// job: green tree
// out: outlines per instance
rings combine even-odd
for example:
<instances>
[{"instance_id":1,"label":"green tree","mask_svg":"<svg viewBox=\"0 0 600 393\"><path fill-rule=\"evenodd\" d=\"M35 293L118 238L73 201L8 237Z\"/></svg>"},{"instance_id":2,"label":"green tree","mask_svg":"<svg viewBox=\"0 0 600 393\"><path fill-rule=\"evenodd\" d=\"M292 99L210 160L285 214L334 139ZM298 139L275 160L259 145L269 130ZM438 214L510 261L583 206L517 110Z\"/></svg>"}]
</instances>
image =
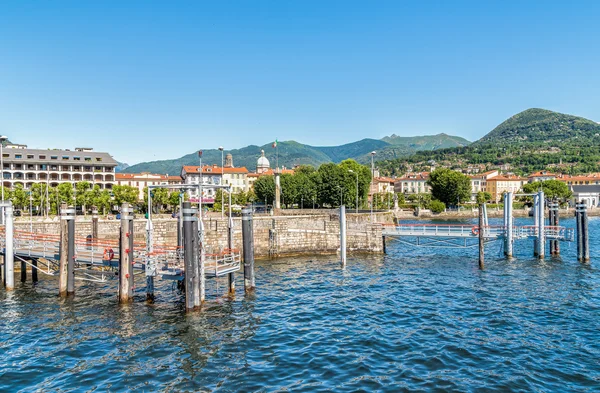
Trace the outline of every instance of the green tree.
<instances>
[{"instance_id":1,"label":"green tree","mask_svg":"<svg viewBox=\"0 0 600 393\"><path fill-rule=\"evenodd\" d=\"M299 195L297 180L297 175L285 174L280 175L281 195L282 201L287 209L291 204L292 205L296 202Z\"/></svg>"},{"instance_id":2,"label":"green tree","mask_svg":"<svg viewBox=\"0 0 600 393\"><path fill-rule=\"evenodd\" d=\"M485 192L479 191L476 196L476 200L478 204L486 203L492 199L492 195L488 192Z\"/></svg>"},{"instance_id":3,"label":"green tree","mask_svg":"<svg viewBox=\"0 0 600 393\"><path fill-rule=\"evenodd\" d=\"M24 188L22 184L16 184L12 192L8 193L5 189L5 196L10 195L10 199L14 207L17 208L24 209L25 207L29 208L29 197L28 193Z\"/></svg>"},{"instance_id":4,"label":"green tree","mask_svg":"<svg viewBox=\"0 0 600 393\"><path fill-rule=\"evenodd\" d=\"M92 188L90 183L86 181L76 182L75 187L76 195L75 197L77 205L81 206L84 213L89 205L93 204L90 199L92 198L89 192Z\"/></svg>"},{"instance_id":5,"label":"green tree","mask_svg":"<svg viewBox=\"0 0 600 393\"><path fill-rule=\"evenodd\" d=\"M275 196L275 185L273 176L269 176L263 175L258 178L254 183L254 192L256 196L258 202L264 202L267 204L273 203Z\"/></svg>"},{"instance_id":6,"label":"green tree","mask_svg":"<svg viewBox=\"0 0 600 393\"><path fill-rule=\"evenodd\" d=\"M168 201L168 205L171 206L172 211L176 211L178 206L179 206L180 201L181 193L180 191L172 191L169 195Z\"/></svg>"},{"instance_id":7,"label":"green tree","mask_svg":"<svg viewBox=\"0 0 600 393\"><path fill-rule=\"evenodd\" d=\"M572 193L569 189L566 183L556 180L545 180L547 181L529 183L524 185L523 189L525 193L533 193L537 192L541 189L544 193L546 197L551 199L556 198L564 200L568 200L572 197Z\"/></svg>"},{"instance_id":8,"label":"green tree","mask_svg":"<svg viewBox=\"0 0 600 393\"><path fill-rule=\"evenodd\" d=\"M132 204L134 204L138 201L139 191L136 187L125 185L115 185L112 189L114 196L114 202L119 206L125 202Z\"/></svg>"},{"instance_id":9,"label":"green tree","mask_svg":"<svg viewBox=\"0 0 600 393\"><path fill-rule=\"evenodd\" d=\"M111 210L112 200L111 193L110 191L105 189L100 192L98 192L98 195L93 199L93 203L102 213L104 215L109 211ZM97 184L96 187L98 187Z\"/></svg>"},{"instance_id":10,"label":"green tree","mask_svg":"<svg viewBox=\"0 0 600 393\"><path fill-rule=\"evenodd\" d=\"M459 172L454 171L447 168L438 168L430 173L430 179L428 180L428 184L431 188L433 198L438 200L447 205L455 205L461 202L469 200L471 195L471 182L469 177Z\"/></svg>"},{"instance_id":11,"label":"green tree","mask_svg":"<svg viewBox=\"0 0 600 393\"><path fill-rule=\"evenodd\" d=\"M434 213L440 213L445 211L446 207L446 205L442 202L438 200L432 200L429 205L429 209Z\"/></svg>"}]
</instances>

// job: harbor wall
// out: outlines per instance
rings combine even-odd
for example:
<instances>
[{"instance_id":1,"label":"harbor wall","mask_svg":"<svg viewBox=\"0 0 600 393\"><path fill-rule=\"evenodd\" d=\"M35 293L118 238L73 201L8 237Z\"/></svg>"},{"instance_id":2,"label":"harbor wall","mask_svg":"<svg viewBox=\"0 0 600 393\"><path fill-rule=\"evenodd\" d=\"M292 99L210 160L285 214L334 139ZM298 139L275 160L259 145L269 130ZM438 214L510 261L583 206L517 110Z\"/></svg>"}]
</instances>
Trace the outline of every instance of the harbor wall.
<instances>
[{"instance_id":1,"label":"harbor wall","mask_svg":"<svg viewBox=\"0 0 600 393\"><path fill-rule=\"evenodd\" d=\"M320 214L322 215L296 216L257 216L253 219L255 255L260 257L302 254L325 254L334 253L339 250L339 216L335 214ZM380 224L372 224L370 214L347 214L347 239L348 251L383 253L382 233ZM207 252L217 252L227 247L228 219L212 218L204 219ZM178 220L174 218L160 218L153 221L154 244L176 245ZM43 234L60 234L59 219L50 219L46 221L31 222L20 220L15 221L15 230ZM98 223L98 238L103 239L118 240L120 221L100 219ZM134 241L140 243L146 242L146 219L134 219ZM77 237L84 238L92 233L91 219L80 217L75 226ZM241 218L235 216L233 220L234 248L242 249ZM392 213L379 213L372 218L374 222L393 223Z\"/></svg>"}]
</instances>

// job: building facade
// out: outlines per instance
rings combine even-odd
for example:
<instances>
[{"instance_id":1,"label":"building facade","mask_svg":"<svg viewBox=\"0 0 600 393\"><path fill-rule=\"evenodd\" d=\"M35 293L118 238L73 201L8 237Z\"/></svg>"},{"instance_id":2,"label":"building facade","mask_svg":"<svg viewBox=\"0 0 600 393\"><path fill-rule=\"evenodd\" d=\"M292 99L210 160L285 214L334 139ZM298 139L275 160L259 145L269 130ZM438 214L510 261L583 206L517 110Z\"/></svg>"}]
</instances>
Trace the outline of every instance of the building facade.
<instances>
[{"instance_id":1,"label":"building facade","mask_svg":"<svg viewBox=\"0 0 600 393\"><path fill-rule=\"evenodd\" d=\"M144 172L142 173L116 173L116 179L117 185L124 185L131 186L137 188L139 192L138 197L142 201L144 197L144 190L147 186L162 185L169 185L169 177L165 175L156 174L152 174L148 172Z\"/></svg>"},{"instance_id":2,"label":"building facade","mask_svg":"<svg viewBox=\"0 0 600 393\"><path fill-rule=\"evenodd\" d=\"M487 179L486 183L487 185L487 192L491 193L492 199L497 203L501 201L502 195L506 192L512 192L514 193L519 192L528 181L528 178L522 178L518 176L514 175L505 175L503 174Z\"/></svg>"},{"instance_id":3,"label":"building facade","mask_svg":"<svg viewBox=\"0 0 600 393\"><path fill-rule=\"evenodd\" d=\"M203 197L202 202L209 204L213 203L217 192L216 186L221 185L231 185L233 193L246 192L249 190L248 179L247 181L248 170L244 167L237 168L233 167L220 167L216 165L208 166L202 166L202 173L199 166L183 166L181 174L182 183L188 185L199 185L202 178ZM188 190L190 202L199 202L199 191L195 189L193 190Z\"/></svg>"},{"instance_id":4,"label":"building facade","mask_svg":"<svg viewBox=\"0 0 600 393\"><path fill-rule=\"evenodd\" d=\"M419 173L410 173L403 177L395 180L395 189L397 193L410 194L430 193L431 189L427 182L429 179L429 172L423 172Z\"/></svg>"},{"instance_id":5,"label":"building facade","mask_svg":"<svg viewBox=\"0 0 600 393\"><path fill-rule=\"evenodd\" d=\"M28 190L35 183L45 183L51 187L55 187L62 183L74 183L86 181L103 189L111 189L115 182L115 170L117 163L108 153L100 152L95 152L90 148L76 148L72 150L63 150L53 149L49 150L31 149L24 145L8 145L3 148L2 159L3 163L2 174L4 187L12 188L19 183Z\"/></svg>"}]
</instances>

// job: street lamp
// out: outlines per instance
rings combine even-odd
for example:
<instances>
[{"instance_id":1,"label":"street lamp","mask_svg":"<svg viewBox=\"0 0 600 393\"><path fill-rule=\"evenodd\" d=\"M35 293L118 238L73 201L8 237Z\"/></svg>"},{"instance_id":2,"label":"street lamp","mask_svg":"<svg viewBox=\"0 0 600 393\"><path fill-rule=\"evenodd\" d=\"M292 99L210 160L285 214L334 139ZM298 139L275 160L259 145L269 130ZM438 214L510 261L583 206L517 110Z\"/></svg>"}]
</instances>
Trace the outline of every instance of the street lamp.
<instances>
[{"instance_id":1,"label":"street lamp","mask_svg":"<svg viewBox=\"0 0 600 393\"><path fill-rule=\"evenodd\" d=\"M220 152L221 150L222 159L222 163L221 167L222 171L221 184L222 186L224 183L224 160L223 156L224 152L224 148L221 146L219 148ZM224 216L224 202L223 189L221 189L221 209L221 218L225 217Z\"/></svg>"},{"instance_id":2,"label":"street lamp","mask_svg":"<svg viewBox=\"0 0 600 393\"><path fill-rule=\"evenodd\" d=\"M3 165L3 147L4 141L8 139L7 136L0 136L0 176L2 179L2 188L1 195L2 201L3 203L5 199L4 190L4 186Z\"/></svg>"},{"instance_id":3,"label":"street lamp","mask_svg":"<svg viewBox=\"0 0 600 393\"><path fill-rule=\"evenodd\" d=\"M354 173L356 176L356 213L358 213L359 188L358 185L358 173L350 169L349 171L350 173Z\"/></svg>"},{"instance_id":4,"label":"street lamp","mask_svg":"<svg viewBox=\"0 0 600 393\"><path fill-rule=\"evenodd\" d=\"M373 192L374 172L374 156L376 153L377 152L373 151L370 153L371 157L371 164L372 178L370 187L371 189L371 222L373 222Z\"/></svg>"}]
</instances>

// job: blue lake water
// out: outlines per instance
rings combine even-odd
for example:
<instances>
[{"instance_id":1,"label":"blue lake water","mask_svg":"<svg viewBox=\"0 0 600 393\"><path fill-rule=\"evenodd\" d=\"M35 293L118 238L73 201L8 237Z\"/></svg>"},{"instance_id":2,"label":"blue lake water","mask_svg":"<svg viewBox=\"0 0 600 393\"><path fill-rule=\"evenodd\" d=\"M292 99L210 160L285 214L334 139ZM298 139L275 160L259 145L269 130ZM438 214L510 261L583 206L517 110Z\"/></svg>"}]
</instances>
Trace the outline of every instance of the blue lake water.
<instances>
[{"instance_id":1,"label":"blue lake water","mask_svg":"<svg viewBox=\"0 0 600 393\"><path fill-rule=\"evenodd\" d=\"M503 259L500 241L486 246L486 270L477 269L477 249L418 249L391 242L386 256L350 256L346 271L341 271L336 257L300 257L256 262L257 294L247 299L243 294L242 274L238 275L238 296L232 300L216 298L215 292L224 290L224 283L210 282L210 299L204 312L185 316L181 296L169 282L159 281L157 304L147 305L144 301L143 277L139 277L135 304L120 307L116 302L116 281L101 284L77 282L75 299L57 299L57 280L41 276L38 285L17 283L17 289L9 294L0 288L0 391L12 392L97 391L217 391L222 392L285 391L600 391L600 243L594 235L600 234L600 219L590 219L592 261L588 265L575 261L575 244L561 243L561 258L533 259L531 241L517 241L515 260ZM561 223L573 227L573 219Z\"/></svg>"}]
</instances>

